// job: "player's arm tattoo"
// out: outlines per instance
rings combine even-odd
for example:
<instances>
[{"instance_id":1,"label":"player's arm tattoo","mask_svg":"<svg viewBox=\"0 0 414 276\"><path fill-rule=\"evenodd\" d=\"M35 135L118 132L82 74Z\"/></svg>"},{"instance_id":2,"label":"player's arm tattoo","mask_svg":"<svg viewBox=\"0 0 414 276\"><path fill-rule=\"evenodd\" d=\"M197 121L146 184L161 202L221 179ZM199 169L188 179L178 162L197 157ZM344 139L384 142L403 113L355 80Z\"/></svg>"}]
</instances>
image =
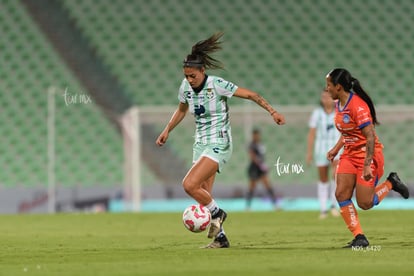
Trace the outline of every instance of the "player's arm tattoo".
<instances>
[{"instance_id":1,"label":"player's arm tattoo","mask_svg":"<svg viewBox=\"0 0 414 276\"><path fill-rule=\"evenodd\" d=\"M374 129L372 125L368 125L370 126L365 127L362 132L366 138L366 156L364 162L364 166L368 166L371 164L373 157L374 153L375 139Z\"/></svg>"},{"instance_id":2,"label":"player's arm tattoo","mask_svg":"<svg viewBox=\"0 0 414 276\"><path fill-rule=\"evenodd\" d=\"M255 93L255 94L252 98L253 101L255 102L270 113L270 115L272 115L277 112L260 94Z\"/></svg>"}]
</instances>

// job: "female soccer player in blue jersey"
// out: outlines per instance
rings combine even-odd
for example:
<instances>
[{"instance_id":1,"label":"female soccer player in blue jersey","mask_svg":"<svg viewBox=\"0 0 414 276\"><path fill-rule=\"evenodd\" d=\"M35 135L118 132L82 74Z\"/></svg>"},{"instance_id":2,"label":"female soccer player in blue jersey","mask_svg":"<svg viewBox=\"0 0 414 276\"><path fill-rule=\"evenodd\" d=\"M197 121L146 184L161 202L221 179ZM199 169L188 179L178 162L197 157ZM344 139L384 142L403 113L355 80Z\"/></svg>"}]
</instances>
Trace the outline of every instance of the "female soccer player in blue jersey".
<instances>
[{"instance_id":1,"label":"female soccer player in blue jersey","mask_svg":"<svg viewBox=\"0 0 414 276\"><path fill-rule=\"evenodd\" d=\"M339 154L332 163L326 157L327 152L335 145L340 137L340 133L336 128L334 124L335 108L335 103L326 89L320 94L320 106L313 111L309 121L308 143L307 152L307 163L310 164L313 160L318 170L319 179L317 189L318 198L320 205L320 219L326 218L328 213L327 206L328 197L330 198L331 204L330 208L332 216L339 216L339 213L336 208L336 200L335 196L336 184L334 178L334 174L339 158ZM329 168L331 167L332 179L330 180Z\"/></svg>"},{"instance_id":2,"label":"female soccer player in blue jersey","mask_svg":"<svg viewBox=\"0 0 414 276\"><path fill-rule=\"evenodd\" d=\"M156 144L160 146L165 144L171 131L182 121L188 110L194 115L196 124L195 141L193 148L193 165L184 178L182 183L185 191L200 204L205 206L211 211L212 219L207 238L215 238L206 248L225 248L230 246L222 225L227 216L226 212L220 208L211 195L216 173L222 171L224 164L228 162L232 153L232 140L227 101L231 96L252 100L268 112L277 125L285 124L284 116L276 111L264 98L257 93L234 84L219 77L207 75L205 70L223 68L221 63L209 54L222 48L219 40L224 34L220 32L213 35L207 39L200 41L193 46L191 52L183 62L183 72L185 77L180 86L178 95L179 105L164 129L156 140Z\"/></svg>"}]
</instances>

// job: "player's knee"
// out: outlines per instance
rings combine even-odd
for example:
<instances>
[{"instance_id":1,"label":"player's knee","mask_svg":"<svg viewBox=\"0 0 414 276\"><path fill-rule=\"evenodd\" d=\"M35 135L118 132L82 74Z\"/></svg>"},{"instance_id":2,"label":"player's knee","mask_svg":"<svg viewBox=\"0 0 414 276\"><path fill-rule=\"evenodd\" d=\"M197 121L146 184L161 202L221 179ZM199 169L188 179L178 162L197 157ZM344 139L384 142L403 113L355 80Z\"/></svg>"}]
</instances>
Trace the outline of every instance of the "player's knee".
<instances>
[{"instance_id":1,"label":"player's knee","mask_svg":"<svg viewBox=\"0 0 414 276\"><path fill-rule=\"evenodd\" d=\"M346 195L340 191L336 191L335 194L335 195L337 202L341 202L345 201L349 199L349 196Z\"/></svg>"},{"instance_id":2,"label":"player's knee","mask_svg":"<svg viewBox=\"0 0 414 276\"><path fill-rule=\"evenodd\" d=\"M192 194L195 188L195 186L193 182L194 181L190 181L192 180L188 178L184 178L182 182L183 187L185 192L190 195Z\"/></svg>"},{"instance_id":3,"label":"player's knee","mask_svg":"<svg viewBox=\"0 0 414 276\"><path fill-rule=\"evenodd\" d=\"M363 210L367 210L372 208L373 206L373 202L371 201L358 201L357 203L359 207Z\"/></svg>"}]
</instances>

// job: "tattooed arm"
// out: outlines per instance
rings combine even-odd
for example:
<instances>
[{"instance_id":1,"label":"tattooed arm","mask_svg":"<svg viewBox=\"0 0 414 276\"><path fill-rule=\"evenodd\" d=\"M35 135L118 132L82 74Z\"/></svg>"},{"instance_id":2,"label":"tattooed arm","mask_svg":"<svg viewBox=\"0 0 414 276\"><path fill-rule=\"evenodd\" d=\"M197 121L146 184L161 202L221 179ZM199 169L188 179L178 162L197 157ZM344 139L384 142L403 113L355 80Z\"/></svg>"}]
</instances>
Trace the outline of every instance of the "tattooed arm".
<instances>
[{"instance_id":1,"label":"tattooed arm","mask_svg":"<svg viewBox=\"0 0 414 276\"><path fill-rule=\"evenodd\" d=\"M373 158L375 145L375 136L374 127L371 123L370 125L366 126L362 129L362 133L366 138L366 156L364 161L364 165L363 176L365 180L369 180L373 177L372 173L371 166L370 167Z\"/></svg>"},{"instance_id":2,"label":"tattooed arm","mask_svg":"<svg viewBox=\"0 0 414 276\"><path fill-rule=\"evenodd\" d=\"M252 100L264 109L269 112L273 119L278 125L282 125L285 124L285 120L284 116L276 111L262 96L257 93L247 89L239 87L236 91L235 90L234 96L246 99Z\"/></svg>"}]
</instances>

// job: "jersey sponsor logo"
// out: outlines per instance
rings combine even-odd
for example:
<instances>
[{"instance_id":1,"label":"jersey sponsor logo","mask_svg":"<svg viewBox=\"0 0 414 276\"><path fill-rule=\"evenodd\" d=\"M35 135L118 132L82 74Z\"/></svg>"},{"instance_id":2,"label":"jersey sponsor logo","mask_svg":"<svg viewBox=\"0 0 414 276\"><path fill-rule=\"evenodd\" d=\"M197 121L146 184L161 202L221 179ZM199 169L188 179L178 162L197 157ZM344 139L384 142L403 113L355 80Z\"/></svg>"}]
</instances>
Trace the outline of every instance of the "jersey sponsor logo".
<instances>
[{"instance_id":1,"label":"jersey sponsor logo","mask_svg":"<svg viewBox=\"0 0 414 276\"><path fill-rule=\"evenodd\" d=\"M202 105L195 105L194 108L194 112L197 116L201 116L200 115L205 113L205 107Z\"/></svg>"},{"instance_id":2,"label":"jersey sponsor logo","mask_svg":"<svg viewBox=\"0 0 414 276\"><path fill-rule=\"evenodd\" d=\"M211 88L208 88L207 91L207 99L209 99L209 100L213 98L214 97L214 93Z\"/></svg>"},{"instance_id":3,"label":"jersey sponsor logo","mask_svg":"<svg viewBox=\"0 0 414 276\"><path fill-rule=\"evenodd\" d=\"M344 114L343 117L343 122L345 123L349 123L350 121L350 116L348 114Z\"/></svg>"},{"instance_id":4,"label":"jersey sponsor logo","mask_svg":"<svg viewBox=\"0 0 414 276\"><path fill-rule=\"evenodd\" d=\"M328 131L334 128L334 125L332 124L328 124L327 127L327 131Z\"/></svg>"}]
</instances>

